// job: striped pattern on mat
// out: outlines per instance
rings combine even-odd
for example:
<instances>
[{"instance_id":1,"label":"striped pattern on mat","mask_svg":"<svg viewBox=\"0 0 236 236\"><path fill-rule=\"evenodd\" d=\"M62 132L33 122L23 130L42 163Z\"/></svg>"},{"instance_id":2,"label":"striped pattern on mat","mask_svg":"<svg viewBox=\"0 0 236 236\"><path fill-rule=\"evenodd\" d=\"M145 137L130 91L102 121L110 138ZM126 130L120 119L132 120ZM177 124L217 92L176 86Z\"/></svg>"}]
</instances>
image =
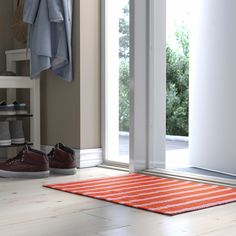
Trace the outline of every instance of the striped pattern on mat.
<instances>
[{"instance_id":1,"label":"striped pattern on mat","mask_svg":"<svg viewBox=\"0 0 236 236\"><path fill-rule=\"evenodd\" d=\"M167 215L175 215L181 213L202 209L218 205L220 205L236 201L236 188L205 184L168 178L163 178L138 174L130 174L123 176L110 177L86 180L74 182L48 185L43 186L67 192L86 196L132 207L143 209L150 211Z\"/></svg>"}]
</instances>

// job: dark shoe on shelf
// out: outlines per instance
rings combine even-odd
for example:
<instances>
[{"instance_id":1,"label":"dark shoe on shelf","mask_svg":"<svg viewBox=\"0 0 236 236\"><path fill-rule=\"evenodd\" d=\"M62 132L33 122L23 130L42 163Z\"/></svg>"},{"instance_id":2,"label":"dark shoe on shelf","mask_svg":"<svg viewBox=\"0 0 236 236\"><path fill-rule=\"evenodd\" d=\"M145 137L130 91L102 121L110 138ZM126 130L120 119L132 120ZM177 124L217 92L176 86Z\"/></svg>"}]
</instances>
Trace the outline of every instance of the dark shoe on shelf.
<instances>
[{"instance_id":1,"label":"dark shoe on shelf","mask_svg":"<svg viewBox=\"0 0 236 236\"><path fill-rule=\"evenodd\" d=\"M25 140L23 128L23 124L22 120L13 120L9 121L9 127L10 131L11 139L12 144L24 144L25 142Z\"/></svg>"},{"instance_id":2,"label":"dark shoe on shelf","mask_svg":"<svg viewBox=\"0 0 236 236\"><path fill-rule=\"evenodd\" d=\"M0 74L0 76L16 76L16 73L11 71L1 71Z\"/></svg>"},{"instance_id":3,"label":"dark shoe on shelf","mask_svg":"<svg viewBox=\"0 0 236 236\"><path fill-rule=\"evenodd\" d=\"M7 146L11 145L11 138L9 130L9 122L7 121L0 121L0 146Z\"/></svg>"},{"instance_id":4,"label":"dark shoe on shelf","mask_svg":"<svg viewBox=\"0 0 236 236\"><path fill-rule=\"evenodd\" d=\"M4 101L3 101L1 102L0 103L0 115L16 115L16 113L15 109L14 104L8 104Z\"/></svg>"},{"instance_id":5,"label":"dark shoe on shelf","mask_svg":"<svg viewBox=\"0 0 236 236\"><path fill-rule=\"evenodd\" d=\"M17 115L21 115L28 114L27 107L28 106L24 103L19 103L15 101L14 103L13 101L14 108Z\"/></svg>"},{"instance_id":6,"label":"dark shoe on shelf","mask_svg":"<svg viewBox=\"0 0 236 236\"><path fill-rule=\"evenodd\" d=\"M29 146L25 145L23 149L18 153L16 157L10 159L4 162L0 163L0 177L9 178L44 178L49 176L49 164L48 160L47 155L37 150L31 149Z\"/></svg>"},{"instance_id":7,"label":"dark shoe on shelf","mask_svg":"<svg viewBox=\"0 0 236 236\"><path fill-rule=\"evenodd\" d=\"M70 148L60 143L59 143L55 145L55 146L48 155L50 172L51 173L55 174L72 175L76 174L77 171L76 166L75 154L74 151Z\"/></svg>"}]
</instances>

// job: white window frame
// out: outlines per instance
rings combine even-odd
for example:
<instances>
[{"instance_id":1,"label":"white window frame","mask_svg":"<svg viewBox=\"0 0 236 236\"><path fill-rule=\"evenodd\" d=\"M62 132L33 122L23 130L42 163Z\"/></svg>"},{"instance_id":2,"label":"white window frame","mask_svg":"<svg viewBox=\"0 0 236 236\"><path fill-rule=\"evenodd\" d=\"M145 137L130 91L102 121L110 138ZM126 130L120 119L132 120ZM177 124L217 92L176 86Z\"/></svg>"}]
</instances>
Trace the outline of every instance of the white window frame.
<instances>
[{"instance_id":1,"label":"white window frame","mask_svg":"<svg viewBox=\"0 0 236 236\"><path fill-rule=\"evenodd\" d=\"M131 87L131 119L130 130L130 171L135 172L158 167L162 169L165 165L165 138L166 132L165 128L166 106L165 102L166 98L166 57L165 53L166 35L165 26L166 16L166 0L130 0L131 16L130 22L131 26ZM158 22L157 24L153 22Z\"/></svg>"},{"instance_id":2,"label":"white window frame","mask_svg":"<svg viewBox=\"0 0 236 236\"><path fill-rule=\"evenodd\" d=\"M128 164L119 162L117 161L109 160L108 155L119 158L119 119L118 121L119 113L119 91L115 88L119 88L119 69L114 64L109 62L114 60L113 56L118 50L113 44L110 48L111 39L110 36L111 36L110 32L108 33L109 30L117 30L117 33L119 29L114 29L111 25L112 23L107 20L111 13L109 7L116 7L108 4L114 4L107 0L101 0L101 95L101 107L102 111L101 120L101 139L103 154L103 164L108 165L118 166L128 168ZM114 77L111 84L111 70ZM111 93L116 90L116 94ZM113 55L111 51L109 50L113 50Z\"/></svg>"},{"instance_id":3,"label":"white window frame","mask_svg":"<svg viewBox=\"0 0 236 236\"><path fill-rule=\"evenodd\" d=\"M149 16L148 20L149 30L149 78L148 84L149 92L149 101L148 99L149 115L149 144L148 148L149 152L148 169L157 168L165 168L165 159L166 149L165 145L166 141L166 0L149 0Z\"/></svg>"},{"instance_id":4,"label":"white window frame","mask_svg":"<svg viewBox=\"0 0 236 236\"><path fill-rule=\"evenodd\" d=\"M131 39L130 47L131 99L130 104L131 108L130 113L130 172L138 172L190 180L197 181L203 181L207 183L216 183L231 186L235 186L235 180L224 179L213 177L205 177L194 174L183 173L176 171L170 171L163 169L165 165L165 138L166 130L165 126L166 112L166 64L165 45L166 41L165 36L165 28L166 0L130 0L130 19ZM102 26L102 107L102 146L105 153L106 151L106 108L105 104L106 100L105 87L106 82L105 77L105 59L104 50L105 46L104 33L104 29ZM102 25L105 25L104 13L102 15ZM106 0L102 0L102 9L105 9L103 4Z\"/></svg>"},{"instance_id":5,"label":"white window frame","mask_svg":"<svg viewBox=\"0 0 236 236\"><path fill-rule=\"evenodd\" d=\"M163 167L165 160L165 116L166 112L165 103L165 73L165 9L165 0L130 0L130 77L131 75L130 89L130 172L135 172L157 167ZM102 40L101 49L102 60L101 64L102 68L101 72L102 78L102 125L102 143L104 163L107 163L106 158L109 142L108 136L109 128L107 124L108 117L107 110L107 93L106 44L106 0L101 0L101 26ZM155 21L159 22L158 26L151 23ZM112 164L119 164L117 163L109 163Z\"/></svg>"},{"instance_id":6,"label":"white window frame","mask_svg":"<svg viewBox=\"0 0 236 236\"><path fill-rule=\"evenodd\" d=\"M148 145L148 118L147 114L148 110L147 106L148 98L147 92L148 64L148 47L147 42L148 38L147 19L147 1L139 0L130 0L130 78L131 82L130 89L130 171L135 172L141 170L147 169Z\"/></svg>"}]
</instances>

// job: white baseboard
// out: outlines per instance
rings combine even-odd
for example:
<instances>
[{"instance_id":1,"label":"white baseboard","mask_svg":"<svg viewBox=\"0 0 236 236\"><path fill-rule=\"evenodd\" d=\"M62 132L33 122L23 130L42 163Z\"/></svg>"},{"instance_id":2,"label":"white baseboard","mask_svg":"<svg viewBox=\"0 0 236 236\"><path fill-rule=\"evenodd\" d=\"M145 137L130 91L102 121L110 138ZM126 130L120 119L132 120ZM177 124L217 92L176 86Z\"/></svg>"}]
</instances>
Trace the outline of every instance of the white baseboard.
<instances>
[{"instance_id":1,"label":"white baseboard","mask_svg":"<svg viewBox=\"0 0 236 236\"><path fill-rule=\"evenodd\" d=\"M72 149L75 151L75 155L77 164L77 168L81 168L94 167L99 165L102 164L102 150L101 148L97 148L95 149L81 149L83 150L77 149ZM41 145L41 150L46 153L49 153L53 146L45 145Z\"/></svg>"},{"instance_id":2,"label":"white baseboard","mask_svg":"<svg viewBox=\"0 0 236 236\"><path fill-rule=\"evenodd\" d=\"M160 169L158 168L162 169L165 169L166 165L165 162L154 161L153 160L150 164L151 169L157 168Z\"/></svg>"},{"instance_id":3,"label":"white baseboard","mask_svg":"<svg viewBox=\"0 0 236 236\"><path fill-rule=\"evenodd\" d=\"M79 151L78 155L76 155L78 162L78 168L82 168L98 166L98 165L102 164L102 149L100 148L96 148L98 149L87 149L79 150Z\"/></svg>"}]
</instances>

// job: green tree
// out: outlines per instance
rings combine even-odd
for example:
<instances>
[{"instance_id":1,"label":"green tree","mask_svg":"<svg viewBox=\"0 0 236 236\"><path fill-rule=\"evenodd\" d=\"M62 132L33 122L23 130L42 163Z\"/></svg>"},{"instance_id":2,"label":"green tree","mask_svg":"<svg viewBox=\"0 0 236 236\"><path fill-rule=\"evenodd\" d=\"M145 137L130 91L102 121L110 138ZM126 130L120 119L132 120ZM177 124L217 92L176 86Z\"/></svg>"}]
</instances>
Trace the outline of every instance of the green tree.
<instances>
[{"instance_id":1,"label":"green tree","mask_svg":"<svg viewBox=\"0 0 236 236\"><path fill-rule=\"evenodd\" d=\"M120 33L119 42L119 55L120 59L119 72L119 130L122 131L129 131L129 109L130 105L129 94L129 44L129 4L127 4L123 9L123 14L122 16L119 20L119 35Z\"/></svg>"},{"instance_id":2,"label":"green tree","mask_svg":"<svg viewBox=\"0 0 236 236\"><path fill-rule=\"evenodd\" d=\"M129 61L124 59L121 59L120 62L120 79L119 98L119 130L122 131L129 131L129 109L130 105L129 94Z\"/></svg>"},{"instance_id":3,"label":"green tree","mask_svg":"<svg viewBox=\"0 0 236 236\"><path fill-rule=\"evenodd\" d=\"M189 90L189 33L186 26L182 25L177 30L175 34L177 45L178 43L178 49L174 49L167 43L166 53L167 71L166 69L167 83L166 112L166 133L172 135L179 135L188 136L188 110L189 98L188 94ZM129 131L129 109L130 105L129 100L129 39L129 5L127 4L123 9L123 15L119 21L119 29L120 37L119 41L120 47L119 53L120 59L120 76L119 80L120 84L119 95L119 125L120 131Z\"/></svg>"},{"instance_id":4,"label":"green tree","mask_svg":"<svg viewBox=\"0 0 236 236\"><path fill-rule=\"evenodd\" d=\"M189 32L185 26L180 26L175 35L179 48L174 50L168 44L166 49L167 65L167 71L166 69L167 77L167 86L166 109L166 130L167 134L172 135L179 135L188 136L188 125L189 89Z\"/></svg>"},{"instance_id":5,"label":"green tree","mask_svg":"<svg viewBox=\"0 0 236 236\"><path fill-rule=\"evenodd\" d=\"M119 57L122 59L129 59L129 39L130 35L129 28L129 4L127 4L122 10L123 14L122 16L119 20L119 35L120 33L119 42Z\"/></svg>"}]
</instances>

